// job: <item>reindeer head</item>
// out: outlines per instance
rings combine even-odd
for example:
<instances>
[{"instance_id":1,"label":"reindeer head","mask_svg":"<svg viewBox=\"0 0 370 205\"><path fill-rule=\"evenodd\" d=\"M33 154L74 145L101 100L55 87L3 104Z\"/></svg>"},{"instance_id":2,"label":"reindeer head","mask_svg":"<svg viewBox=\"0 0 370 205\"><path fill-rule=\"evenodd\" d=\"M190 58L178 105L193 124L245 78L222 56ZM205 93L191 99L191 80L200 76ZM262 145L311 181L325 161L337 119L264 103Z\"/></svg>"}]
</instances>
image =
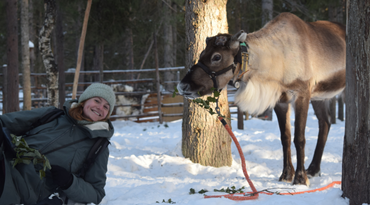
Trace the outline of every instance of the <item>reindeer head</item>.
<instances>
[{"instance_id":1,"label":"reindeer head","mask_svg":"<svg viewBox=\"0 0 370 205\"><path fill-rule=\"evenodd\" d=\"M197 64L193 65L185 76L178 85L177 88L180 94L188 98L195 98L212 93L212 88L215 88L219 90L225 87L232 78L238 75L240 66L235 69L234 59L240 50L239 46L241 42L245 42L247 34L243 30L233 36L226 34L219 34L216 36L206 38L206 48L202 51Z\"/></svg>"}]
</instances>

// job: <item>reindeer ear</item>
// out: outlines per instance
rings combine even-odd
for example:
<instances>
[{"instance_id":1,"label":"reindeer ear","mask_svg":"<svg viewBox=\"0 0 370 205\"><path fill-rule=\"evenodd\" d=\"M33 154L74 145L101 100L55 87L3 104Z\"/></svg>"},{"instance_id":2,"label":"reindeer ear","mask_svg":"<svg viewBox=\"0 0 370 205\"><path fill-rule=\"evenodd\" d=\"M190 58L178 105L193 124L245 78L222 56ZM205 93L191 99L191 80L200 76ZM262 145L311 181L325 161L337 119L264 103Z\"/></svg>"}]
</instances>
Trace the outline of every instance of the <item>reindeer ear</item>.
<instances>
[{"instance_id":1,"label":"reindeer ear","mask_svg":"<svg viewBox=\"0 0 370 205\"><path fill-rule=\"evenodd\" d=\"M208 43L211 38L209 37L207 37L206 40L206 44L208 44Z\"/></svg>"},{"instance_id":2,"label":"reindeer ear","mask_svg":"<svg viewBox=\"0 0 370 205\"><path fill-rule=\"evenodd\" d=\"M230 48L234 48L234 49L238 47L240 43L240 42L244 42L246 41L247 33L246 33L242 30L240 31L234 35L233 35L231 39Z\"/></svg>"},{"instance_id":3,"label":"reindeer ear","mask_svg":"<svg viewBox=\"0 0 370 205\"><path fill-rule=\"evenodd\" d=\"M247 33L242 30L239 31L239 32L234 35L233 35L231 39L234 41L239 40L237 41L244 42L246 40L247 34Z\"/></svg>"}]
</instances>

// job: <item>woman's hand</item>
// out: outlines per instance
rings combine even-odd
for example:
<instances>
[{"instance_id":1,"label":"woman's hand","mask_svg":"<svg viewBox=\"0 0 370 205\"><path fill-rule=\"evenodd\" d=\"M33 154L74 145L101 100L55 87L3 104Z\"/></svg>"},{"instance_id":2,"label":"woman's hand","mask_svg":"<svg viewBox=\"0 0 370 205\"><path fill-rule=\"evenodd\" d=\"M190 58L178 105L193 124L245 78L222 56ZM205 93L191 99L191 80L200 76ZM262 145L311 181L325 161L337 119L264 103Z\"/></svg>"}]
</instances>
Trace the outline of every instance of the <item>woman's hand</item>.
<instances>
[{"instance_id":1,"label":"woman's hand","mask_svg":"<svg viewBox=\"0 0 370 205\"><path fill-rule=\"evenodd\" d=\"M57 165L51 165L51 170L53 181L62 189L68 189L71 185L73 181L73 175L64 168Z\"/></svg>"}]
</instances>

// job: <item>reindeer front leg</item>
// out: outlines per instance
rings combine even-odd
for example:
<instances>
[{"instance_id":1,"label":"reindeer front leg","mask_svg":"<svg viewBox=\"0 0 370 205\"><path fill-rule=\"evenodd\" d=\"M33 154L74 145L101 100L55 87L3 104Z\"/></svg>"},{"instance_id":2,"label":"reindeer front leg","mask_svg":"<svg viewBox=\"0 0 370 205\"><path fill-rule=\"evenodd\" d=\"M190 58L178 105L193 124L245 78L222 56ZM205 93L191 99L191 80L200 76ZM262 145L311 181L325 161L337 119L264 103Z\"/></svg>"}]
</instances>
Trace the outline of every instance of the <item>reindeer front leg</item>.
<instances>
[{"instance_id":1,"label":"reindeer front leg","mask_svg":"<svg viewBox=\"0 0 370 205\"><path fill-rule=\"evenodd\" d=\"M295 102L295 124L294 139L294 143L296 148L297 158L297 165L295 175L293 182L293 184L300 184L309 186L309 181L307 177L304 165L305 151L305 130L309 105L310 96L309 95L302 96L298 96Z\"/></svg>"},{"instance_id":2,"label":"reindeer front leg","mask_svg":"<svg viewBox=\"0 0 370 205\"><path fill-rule=\"evenodd\" d=\"M289 182L293 182L292 181L294 177L294 168L292 164L291 157L291 133L290 128L291 130L290 117L290 107L288 103L279 103L275 106L274 110L278 119L279 126L280 130L282 147L283 147L283 170L281 176L279 177L279 181Z\"/></svg>"}]
</instances>

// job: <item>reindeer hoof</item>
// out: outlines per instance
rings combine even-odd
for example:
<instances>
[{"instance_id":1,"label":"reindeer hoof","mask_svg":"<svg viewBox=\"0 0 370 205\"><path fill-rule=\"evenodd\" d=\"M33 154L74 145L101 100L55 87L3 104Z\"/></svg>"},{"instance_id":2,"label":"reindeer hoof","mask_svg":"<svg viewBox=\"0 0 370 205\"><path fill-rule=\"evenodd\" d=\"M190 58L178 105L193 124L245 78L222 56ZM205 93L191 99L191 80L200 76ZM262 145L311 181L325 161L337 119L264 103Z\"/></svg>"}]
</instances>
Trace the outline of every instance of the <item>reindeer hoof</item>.
<instances>
[{"instance_id":1,"label":"reindeer hoof","mask_svg":"<svg viewBox=\"0 0 370 205\"><path fill-rule=\"evenodd\" d=\"M295 176L292 184L295 185L304 185L309 186L310 184L309 180L305 172L305 171L301 172L296 172L296 175Z\"/></svg>"},{"instance_id":2,"label":"reindeer hoof","mask_svg":"<svg viewBox=\"0 0 370 205\"><path fill-rule=\"evenodd\" d=\"M310 179L314 177L321 177L321 173L320 169L319 171L315 173L313 172L308 171L310 170L305 171L307 172L307 176L309 180Z\"/></svg>"},{"instance_id":3,"label":"reindeer hoof","mask_svg":"<svg viewBox=\"0 0 370 205\"><path fill-rule=\"evenodd\" d=\"M308 178L317 177L317 176L321 176L321 172L319 168L318 169L313 166L310 166L306 171Z\"/></svg>"},{"instance_id":4,"label":"reindeer hoof","mask_svg":"<svg viewBox=\"0 0 370 205\"><path fill-rule=\"evenodd\" d=\"M280 181L291 183L293 181L294 175L294 168L288 169L290 168L284 168L283 172L279 178L279 182Z\"/></svg>"}]
</instances>

